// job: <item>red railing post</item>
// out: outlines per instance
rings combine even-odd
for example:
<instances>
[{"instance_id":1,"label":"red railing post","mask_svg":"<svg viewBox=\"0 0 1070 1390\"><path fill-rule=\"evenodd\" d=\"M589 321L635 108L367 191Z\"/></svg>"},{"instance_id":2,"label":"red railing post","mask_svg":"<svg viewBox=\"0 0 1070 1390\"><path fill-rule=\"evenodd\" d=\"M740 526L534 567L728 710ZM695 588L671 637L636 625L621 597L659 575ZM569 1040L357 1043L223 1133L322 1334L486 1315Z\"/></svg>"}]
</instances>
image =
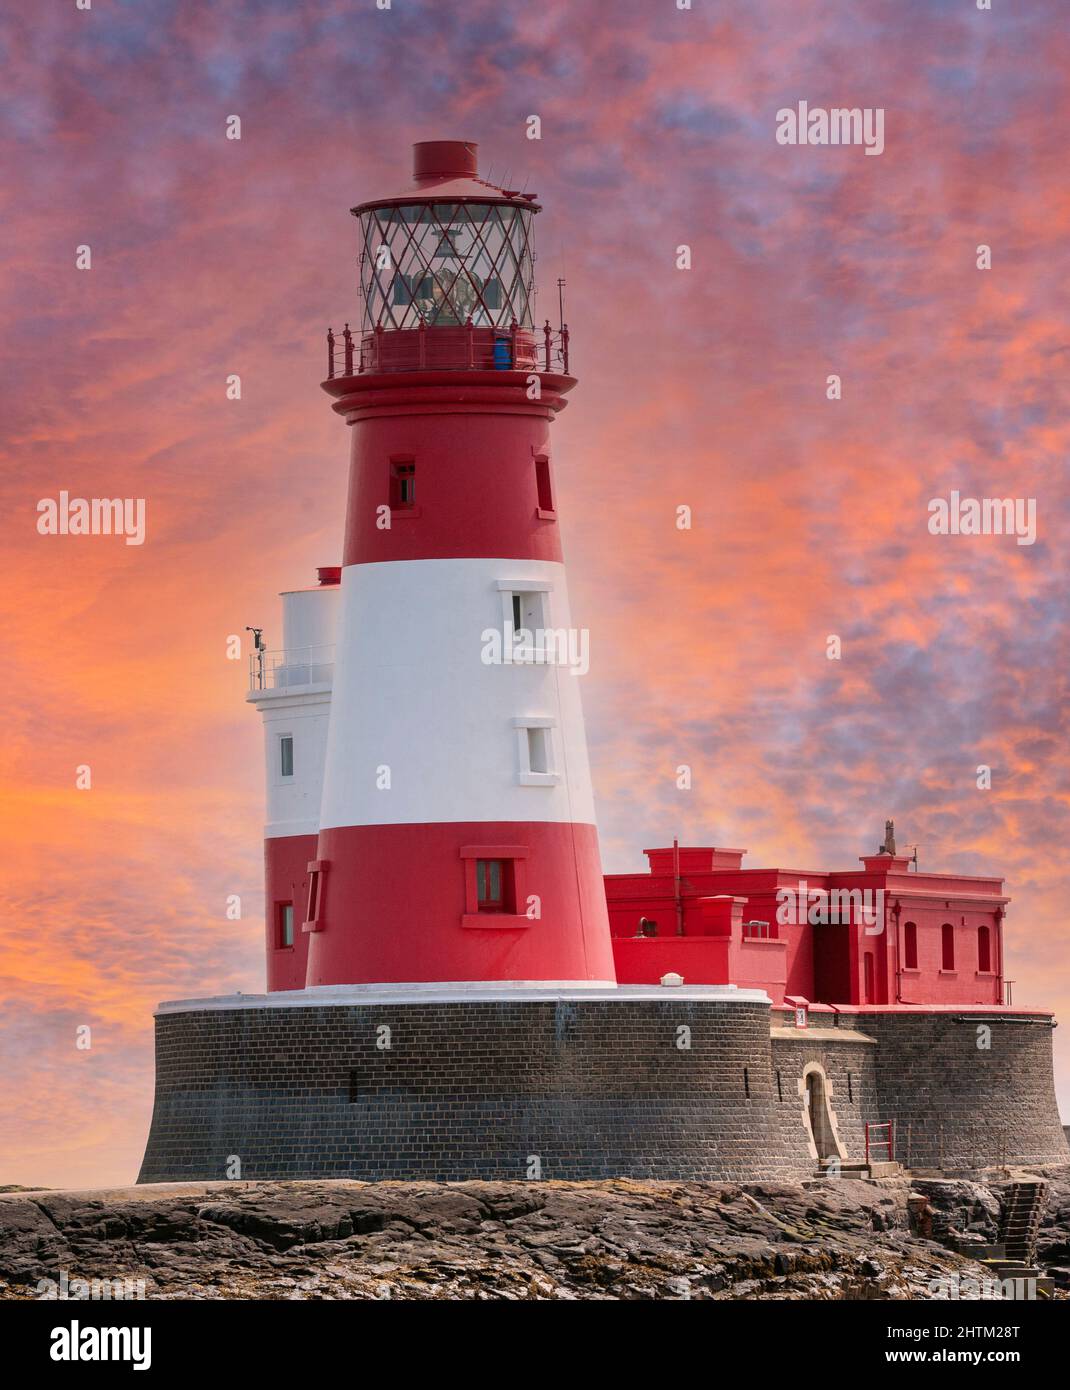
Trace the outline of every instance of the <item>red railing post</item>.
<instances>
[{"instance_id":1,"label":"red railing post","mask_svg":"<svg viewBox=\"0 0 1070 1390\"><path fill-rule=\"evenodd\" d=\"M418 330L418 338L419 352L418 361L420 368L426 367L426 323L422 318Z\"/></svg>"},{"instance_id":2,"label":"red railing post","mask_svg":"<svg viewBox=\"0 0 1070 1390\"><path fill-rule=\"evenodd\" d=\"M544 325L544 350L545 372L549 373L551 369L551 345L552 333L549 320L547 319Z\"/></svg>"},{"instance_id":3,"label":"red railing post","mask_svg":"<svg viewBox=\"0 0 1070 1390\"><path fill-rule=\"evenodd\" d=\"M471 370L474 366L474 328L471 314L466 319L465 329L466 345L466 355L467 367Z\"/></svg>"},{"instance_id":4,"label":"red railing post","mask_svg":"<svg viewBox=\"0 0 1070 1390\"><path fill-rule=\"evenodd\" d=\"M510 369L516 369L517 365L518 331L518 323L514 316L511 322L510 333Z\"/></svg>"},{"instance_id":5,"label":"red railing post","mask_svg":"<svg viewBox=\"0 0 1070 1390\"><path fill-rule=\"evenodd\" d=\"M344 327L344 335L345 373L347 377L353 375L353 340L351 331L347 322Z\"/></svg>"},{"instance_id":6,"label":"red railing post","mask_svg":"<svg viewBox=\"0 0 1070 1390\"><path fill-rule=\"evenodd\" d=\"M868 1168L870 1159L870 1127L869 1122L866 1122L865 1127L865 1162Z\"/></svg>"},{"instance_id":7,"label":"red railing post","mask_svg":"<svg viewBox=\"0 0 1070 1390\"><path fill-rule=\"evenodd\" d=\"M894 1162L894 1122L888 1122L888 1162Z\"/></svg>"},{"instance_id":8,"label":"red railing post","mask_svg":"<svg viewBox=\"0 0 1070 1390\"><path fill-rule=\"evenodd\" d=\"M563 362L564 375L569 375L569 332L567 324L563 324L561 331Z\"/></svg>"},{"instance_id":9,"label":"red railing post","mask_svg":"<svg viewBox=\"0 0 1070 1390\"><path fill-rule=\"evenodd\" d=\"M383 328L381 324L375 324L375 331L374 341L375 353L375 358L373 366L373 370L381 370L382 364L382 340Z\"/></svg>"},{"instance_id":10,"label":"red railing post","mask_svg":"<svg viewBox=\"0 0 1070 1390\"><path fill-rule=\"evenodd\" d=\"M327 334L328 352L328 379L333 379L334 375L334 362L335 340L332 329L328 328Z\"/></svg>"}]
</instances>

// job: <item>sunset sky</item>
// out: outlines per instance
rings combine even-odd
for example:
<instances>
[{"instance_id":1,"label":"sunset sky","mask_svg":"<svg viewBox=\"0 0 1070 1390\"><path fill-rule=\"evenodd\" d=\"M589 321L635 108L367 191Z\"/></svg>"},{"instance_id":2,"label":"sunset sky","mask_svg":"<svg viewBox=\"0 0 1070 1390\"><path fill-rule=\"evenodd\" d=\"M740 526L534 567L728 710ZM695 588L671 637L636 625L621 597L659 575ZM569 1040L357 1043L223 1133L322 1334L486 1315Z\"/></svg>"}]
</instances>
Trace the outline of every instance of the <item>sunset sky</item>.
<instances>
[{"instance_id":1,"label":"sunset sky","mask_svg":"<svg viewBox=\"0 0 1070 1390\"><path fill-rule=\"evenodd\" d=\"M541 314L556 313L555 277L565 275L577 389L553 430L573 614L592 634L584 697L605 869L643 868L642 848L671 840L748 848L746 864L845 870L878 846L887 817L927 870L1004 874L1012 900L1005 930L1015 1003L1055 1008L1061 1109L1070 1121L1068 487L1070 29L1065 0L898 0L694 0L688 12L669 0L392 0L94 0L8 7L0 27L2 486L6 929L0 972L0 1184L122 1184L136 1177L152 1105L152 1009L159 1000L263 989L261 723L245 701L246 663L226 660L226 638L255 622L279 645L278 594L340 559L349 436L322 392L326 326L359 319L353 203L407 184L415 139L478 140L482 172L536 192ZM798 104L885 109L885 152L777 144L776 111ZM146 499L147 541L37 534L38 500L72 495ZM929 499L962 496L1036 498L1037 541L928 534ZM243 920L226 920L227 894L242 896ZM676 790L678 764L693 767L693 790ZM225 398L230 373L242 376L242 401ZM842 401L825 398L828 375L842 377ZM224 138L229 115L241 116L242 140ZM92 789L75 789L76 767L89 764ZM826 659L829 635L843 639L842 661ZM694 509L689 533L674 526L682 504ZM978 245L992 247L992 270L977 270ZM978 765L992 766L992 789L976 788Z\"/></svg>"}]
</instances>

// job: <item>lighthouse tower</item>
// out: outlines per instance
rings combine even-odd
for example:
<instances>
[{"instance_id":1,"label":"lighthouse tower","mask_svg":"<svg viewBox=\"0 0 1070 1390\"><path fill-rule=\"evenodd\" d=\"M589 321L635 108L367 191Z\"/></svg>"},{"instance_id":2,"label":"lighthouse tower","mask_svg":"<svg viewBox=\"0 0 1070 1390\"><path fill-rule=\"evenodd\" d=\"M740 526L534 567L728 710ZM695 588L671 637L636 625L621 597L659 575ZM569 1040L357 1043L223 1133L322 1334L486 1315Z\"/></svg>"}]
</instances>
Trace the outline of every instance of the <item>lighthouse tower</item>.
<instances>
[{"instance_id":1,"label":"lighthouse tower","mask_svg":"<svg viewBox=\"0 0 1070 1390\"><path fill-rule=\"evenodd\" d=\"M535 328L532 237L535 195L495 187L477 176L476 146L466 141L417 143L412 187L356 206L363 318L360 331L329 336L330 375L323 385L352 431L348 501L316 847L308 862L297 928L307 940L307 986L436 982L604 986L615 981L580 697L585 644L570 615L549 429L576 380L569 374L567 329Z\"/></svg>"}]
</instances>

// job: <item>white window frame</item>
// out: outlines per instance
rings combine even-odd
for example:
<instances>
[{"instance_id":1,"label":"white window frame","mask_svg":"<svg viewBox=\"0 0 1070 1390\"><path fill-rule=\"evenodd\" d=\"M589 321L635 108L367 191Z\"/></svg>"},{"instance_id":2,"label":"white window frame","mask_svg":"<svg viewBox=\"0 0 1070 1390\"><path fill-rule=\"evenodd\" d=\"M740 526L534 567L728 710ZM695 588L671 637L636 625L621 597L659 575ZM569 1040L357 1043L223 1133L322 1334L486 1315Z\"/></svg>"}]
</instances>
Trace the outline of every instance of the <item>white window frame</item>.
<instances>
[{"instance_id":1,"label":"white window frame","mask_svg":"<svg viewBox=\"0 0 1070 1390\"><path fill-rule=\"evenodd\" d=\"M540 664L546 661L546 648L536 644L535 632L552 630L550 618L550 594L553 588L552 581L521 579L496 581L496 587L501 597L502 609L502 633L513 630L513 598L518 595L531 601L523 606L535 609L537 618L529 629L532 633L531 658L513 663L511 651L504 655L502 664Z\"/></svg>"},{"instance_id":2,"label":"white window frame","mask_svg":"<svg viewBox=\"0 0 1070 1390\"><path fill-rule=\"evenodd\" d=\"M523 716L512 719L517 738L518 762L518 783L523 786L542 787L559 785L562 779L558 767L556 720L550 717L534 716ZM547 772L533 772L530 762L529 729L544 729Z\"/></svg>"},{"instance_id":3,"label":"white window frame","mask_svg":"<svg viewBox=\"0 0 1070 1390\"><path fill-rule=\"evenodd\" d=\"M296 771L296 740L293 732L279 732L276 737L276 760L275 765L277 782L288 785L295 781ZM293 770L288 774L283 773L282 752L282 746L285 739L290 739L291 747L291 765Z\"/></svg>"}]
</instances>

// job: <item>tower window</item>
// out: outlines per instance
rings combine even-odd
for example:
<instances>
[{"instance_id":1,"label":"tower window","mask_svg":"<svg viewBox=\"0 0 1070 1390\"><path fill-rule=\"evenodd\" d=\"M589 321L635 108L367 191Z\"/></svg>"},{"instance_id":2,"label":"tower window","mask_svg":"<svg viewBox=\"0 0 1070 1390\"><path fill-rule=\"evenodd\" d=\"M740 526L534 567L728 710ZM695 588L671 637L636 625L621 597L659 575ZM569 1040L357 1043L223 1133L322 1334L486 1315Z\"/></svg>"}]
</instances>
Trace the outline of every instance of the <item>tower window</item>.
<instances>
[{"instance_id":1,"label":"tower window","mask_svg":"<svg viewBox=\"0 0 1070 1390\"><path fill-rule=\"evenodd\" d=\"M506 883L506 859L476 859L475 864L475 888L479 901L479 912L504 912L507 903L504 897L504 883Z\"/></svg>"},{"instance_id":2,"label":"tower window","mask_svg":"<svg viewBox=\"0 0 1070 1390\"><path fill-rule=\"evenodd\" d=\"M410 457L393 457L391 461L390 484L390 496L389 503L391 510L409 510L415 506L415 461Z\"/></svg>"},{"instance_id":3,"label":"tower window","mask_svg":"<svg viewBox=\"0 0 1070 1390\"><path fill-rule=\"evenodd\" d=\"M904 969L914 970L918 969L917 927L915 922L906 922L904 928Z\"/></svg>"},{"instance_id":4,"label":"tower window","mask_svg":"<svg viewBox=\"0 0 1070 1390\"><path fill-rule=\"evenodd\" d=\"M276 903L277 913L277 947L282 948L288 948L294 945L294 907L292 902Z\"/></svg>"},{"instance_id":5,"label":"tower window","mask_svg":"<svg viewBox=\"0 0 1070 1390\"><path fill-rule=\"evenodd\" d=\"M942 970L952 972L955 968L955 956L954 927L948 923L944 923L941 928L942 950Z\"/></svg>"},{"instance_id":6,"label":"tower window","mask_svg":"<svg viewBox=\"0 0 1070 1390\"><path fill-rule=\"evenodd\" d=\"M323 906L324 888L323 877L329 862L324 860L317 860L308 862L307 868L309 879L306 919L301 930L308 932L317 932L323 930Z\"/></svg>"},{"instance_id":7,"label":"tower window","mask_svg":"<svg viewBox=\"0 0 1070 1390\"><path fill-rule=\"evenodd\" d=\"M293 737L289 735L282 735L279 740L280 760L280 775L285 778L293 777L294 773L294 756Z\"/></svg>"},{"instance_id":8,"label":"tower window","mask_svg":"<svg viewBox=\"0 0 1070 1390\"><path fill-rule=\"evenodd\" d=\"M545 456L536 456L535 463L538 503L538 514L547 518L555 517L552 482L549 459Z\"/></svg>"},{"instance_id":9,"label":"tower window","mask_svg":"<svg viewBox=\"0 0 1070 1390\"><path fill-rule=\"evenodd\" d=\"M507 648L506 663L544 663L547 659L545 647L550 630L549 617L549 593L551 585L546 581L522 580L515 581L501 580L496 585L501 597L503 631L507 626L513 634L512 642Z\"/></svg>"},{"instance_id":10,"label":"tower window","mask_svg":"<svg viewBox=\"0 0 1070 1390\"><path fill-rule=\"evenodd\" d=\"M555 762L554 720L550 718L530 716L515 718L513 724L517 734L518 746L518 779L521 785L534 786L557 785L560 781Z\"/></svg>"},{"instance_id":11,"label":"tower window","mask_svg":"<svg viewBox=\"0 0 1070 1390\"><path fill-rule=\"evenodd\" d=\"M528 764L531 772L544 774L550 772L548 748L548 730L544 728L527 728L528 748Z\"/></svg>"},{"instance_id":12,"label":"tower window","mask_svg":"<svg viewBox=\"0 0 1070 1390\"><path fill-rule=\"evenodd\" d=\"M530 850L525 845L495 844L462 846L460 850L464 876L464 913L459 924L466 928L486 929L490 928L515 929L528 927L531 923L525 912L526 898L525 864Z\"/></svg>"},{"instance_id":13,"label":"tower window","mask_svg":"<svg viewBox=\"0 0 1070 1390\"><path fill-rule=\"evenodd\" d=\"M977 930L978 971L987 973L991 971L991 961L990 932L988 926L982 925Z\"/></svg>"}]
</instances>

